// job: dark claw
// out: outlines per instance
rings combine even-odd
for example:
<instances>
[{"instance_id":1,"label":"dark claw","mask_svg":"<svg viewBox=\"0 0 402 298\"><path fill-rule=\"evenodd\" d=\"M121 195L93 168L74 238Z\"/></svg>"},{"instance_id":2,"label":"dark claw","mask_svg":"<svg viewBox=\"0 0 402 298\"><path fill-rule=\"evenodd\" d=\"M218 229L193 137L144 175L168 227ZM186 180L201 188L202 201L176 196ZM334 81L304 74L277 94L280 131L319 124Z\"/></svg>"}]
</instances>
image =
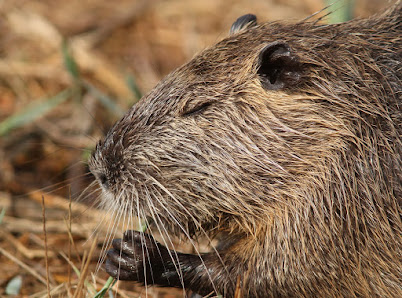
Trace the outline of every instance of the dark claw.
<instances>
[{"instance_id":1,"label":"dark claw","mask_svg":"<svg viewBox=\"0 0 402 298\"><path fill-rule=\"evenodd\" d=\"M128 241L123 238L124 239L114 239L112 242L112 247L116 250L130 256L135 256L136 254L139 249L140 253L142 248L138 246L138 243L137 243L132 240L130 240Z\"/></svg>"},{"instance_id":2,"label":"dark claw","mask_svg":"<svg viewBox=\"0 0 402 298\"><path fill-rule=\"evenodd\" d=\"M125 254L116 249L112 249L107 252L107 254L108 260L117 265L122 269L127 270L136 270L138 266L137 264L141 261L139 257L136 256L132 257Z\"/></svg>"},{"instance_id":3,"label":"dark claw","mask_svg":"<svg viewBox=\"0 0 402 298\"><path fill-rule=\"evenodd\" d=\"M127 271L123 269L120 266L120 268L114 263L110 260L108 259L106 262L105 268L107 273L111 276L117 279L122 280L132 280L130 281L136 280L138 279L138 275L137 272Z\"/></svg>"},{"instance_id":4,"label":"dark claw","mask_svg":"<svg viewBox=\"0 0 402 298\"><path fill-rule=\"evenodd\" d=\"M163 245L157 242L151 235L136 231L129 230L124 233L123 238L123 243L122 247L123 252L128 253L126 254L132 253L141 252L143 251L143 248L145 248L145 252L152 253L158 252L158 247L166 250ZM136 252L132 249L136 249Z\"/></svg>"}]
</instances>

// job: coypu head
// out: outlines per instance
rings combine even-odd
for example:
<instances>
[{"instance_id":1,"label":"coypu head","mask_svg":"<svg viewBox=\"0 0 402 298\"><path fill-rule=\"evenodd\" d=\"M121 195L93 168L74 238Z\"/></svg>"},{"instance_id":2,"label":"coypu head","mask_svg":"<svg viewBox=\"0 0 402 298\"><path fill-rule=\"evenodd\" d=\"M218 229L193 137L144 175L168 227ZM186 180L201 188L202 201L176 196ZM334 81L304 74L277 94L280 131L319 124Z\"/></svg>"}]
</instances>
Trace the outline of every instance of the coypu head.
<instances>
[{"instance_id":1,"label":"coypu head","mask_svg":"<svg viewBox=\"0 0 402 298\"><path fill-rule=\"evenodd\" d=\"M104 203L120 215L124 212L143 218L152 218L160 231L192 236L200 232L212 233L224 231L238 235L280 229L283 237L297 237L297 233L282 233L286 228L295 231L307 225L312 241L315 230L320 238L333 240L342 234L353 237L350 227L368 229L374 222L388 218L384 231L391 232L397 206L391 199L402 190L396 174L401 164L398 131L388 113L396 107L397 93L392 87L401 81L390 71L397 61L393 52L375 57L379 42L362 36L373 28L358 29L361 35L352 35L353 30L362 27L363 22L350 23L347 28L341 25L323 26L308 22L293 24L273 23L257 25L254 17L249 15L240 19L233 24L230 36L197 56L162 80L150 93L128 111L97 146L90 161L90 169L102 187ZM379 212L375 206L379 200L389 202L387 210ZM367 66L375 60L375 67ZM383 77L387 70L390 76Z\"/></svg>"}]
</instances>

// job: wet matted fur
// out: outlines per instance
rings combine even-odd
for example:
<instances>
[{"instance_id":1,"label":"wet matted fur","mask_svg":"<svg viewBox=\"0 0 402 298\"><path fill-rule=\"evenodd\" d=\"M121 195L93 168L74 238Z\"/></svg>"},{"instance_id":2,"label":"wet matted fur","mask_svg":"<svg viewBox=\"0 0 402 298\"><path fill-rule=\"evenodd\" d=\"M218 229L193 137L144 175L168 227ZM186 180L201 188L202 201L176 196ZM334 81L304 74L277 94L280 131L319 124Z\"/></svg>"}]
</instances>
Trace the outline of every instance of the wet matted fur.
<instances>
[{"instance_id":1,"label":"wet matted fur","mask_svg":"<svg viewBox=\"0 0 402 298\"><path fill-rule=\"evenodd\" d=\"M241 18L233 25L231 35L170 74L124 116L98 145L90 161L90 168L103 188L103 203L113 212L129 221L135 216L145 220L151 218L165 241L164 245L155 242L150 235L137 232L127 232L123 239L115 240L105 268L111 275L149 285L184 287L204 295L214 292L232 298L237 287L244 297L286 296L349 297L357 296L402 297L401 227L402 169L401 51L402 47L401 6L399 1L392 9L373 17L332 25L321 25L309 20L293 24L282 22L258 24L252 14ZM171 243L168 235L180 235L190 240L197 236L218 237L221 241L214 251L204 254L185 254L164 248Z\"/></svg>"}]
</instances>

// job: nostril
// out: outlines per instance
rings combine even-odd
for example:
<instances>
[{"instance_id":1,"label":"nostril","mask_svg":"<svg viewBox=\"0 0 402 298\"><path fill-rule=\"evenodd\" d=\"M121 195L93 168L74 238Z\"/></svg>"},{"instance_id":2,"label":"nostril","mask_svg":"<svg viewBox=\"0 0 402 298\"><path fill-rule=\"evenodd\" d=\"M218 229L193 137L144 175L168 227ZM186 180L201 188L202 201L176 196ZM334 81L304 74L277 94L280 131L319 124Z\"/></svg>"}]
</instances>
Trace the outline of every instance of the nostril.
<instances>
[{"instance_id":1,"label":"nostril","mask_svg":"<svg viewBox=\"0 0 402 298\"><path fill-rule=\"evenodd\" d=\"M107 178L105 174L100 174L98 178L100 182L103 187L107 188L108 184Z\"/></svg>"}]
</instances>

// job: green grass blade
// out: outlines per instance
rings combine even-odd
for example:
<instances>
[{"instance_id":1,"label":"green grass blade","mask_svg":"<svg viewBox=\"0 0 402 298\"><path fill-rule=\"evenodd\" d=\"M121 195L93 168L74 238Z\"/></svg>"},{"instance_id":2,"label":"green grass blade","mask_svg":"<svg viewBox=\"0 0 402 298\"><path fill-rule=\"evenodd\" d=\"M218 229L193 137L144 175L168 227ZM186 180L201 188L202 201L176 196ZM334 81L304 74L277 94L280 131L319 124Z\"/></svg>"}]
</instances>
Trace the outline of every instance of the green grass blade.
<instances>
[{"instance_id":1,"label":"green grass blade","mask_svg":"<svg viewBox=\"0 0 402 298\"><path fill-rule=\"evenodd\" d=\"M89 146L84 149L82 155L81 153L81 158L83 162L87 163L89 160L95 148L95 145L90 145L92 146Z\"/></svg>"},{"instance_id":2,"label":"green grass blade","mask_svg":"<svg viewBox=\"0 0 402 298\"><path fill-rule=\"evenodd\" d=\"M148 229L149 227L152 223L151 219L147 220L145 220L139 223L139 231L145 233Z\"/></svg>"},{"instance_id":3,"label":"green grass blade","mask_svg":"<svg viewBox=\"0 0 402 298\"><path fill-rule=\"evenodd\" d=\"M328 15L328 21L333 24L335 23L339 23L347 21L352 19L354 15L355 1L356 0L326 0L326 4L330 6L329 7L328 10L332 12Z\"/></svg>"},{"instance_id":4,"label":"green grass blade","mask_svg":"<svg viewBox=\"0 0 402 298\"><path fill-rule=\"evenodd\" d=\"M107 293L108 289L114 286L114 285L117 281L117 279L112 278L114 277L109 277L102 289L93 297L96 298L103 298L106 293Z\"/></svg>"},{"instance_id":5,"label":"green grass blade","mask_svg":"<svg viewBox=\"0 0 402 298\"><path fill-rule=\"evenodd\" d=\"M83 81L83 86L105 107L119 118L123 115L124 111L110 98L98 89L88 82Z\"/></svg>"},{"instance_id":6,"label":"green grass blade","mask_svg":"<svg viewBox=\"0 0 402 298\"><path fill-rule=\"evenodd\" d=\"M126 81L127 85L131 91L134 96L134 102L132 103L136 103L143 95L135 81L134 77L131 75L127 75L126 77Z\"/></svg>"},{"instance_id":7,"label":"green grass blade","mask_svg":"<svg viewBox=\"0 0 402 298\"><path fill-rule=\"evenodd\" d=\"M2 208L0 214L0 224L1 224L6 212L6 208Z\"/></svg>"},{"instance_id":8,"label":"green grass blade","mask_svg":"<svg viewBox=\"0 0 402 298\"><path fill-rule=\"evenodd\" d=\"M55 107L63 102L70 97L71 93L71 89L66 89L54 96L42 101L33 103L29 105L24 109L0 122L0 136L3 136L8 133L12 130L20 127L24 125L32 122L45 114Z\"/></svg>"},{"instance_id":9,"label":"green grass blade","mask_svg":"<svg viewBox=\"0 0 402 298\"><path fill-rule=\"evenodd\" d=\"M73 78L75 80L79 80L80 78L79 68L72 55L68 46L68 44L65 40L62 45L62 52L64 64L67 70Z\"/></svg>"}]
</instances>

